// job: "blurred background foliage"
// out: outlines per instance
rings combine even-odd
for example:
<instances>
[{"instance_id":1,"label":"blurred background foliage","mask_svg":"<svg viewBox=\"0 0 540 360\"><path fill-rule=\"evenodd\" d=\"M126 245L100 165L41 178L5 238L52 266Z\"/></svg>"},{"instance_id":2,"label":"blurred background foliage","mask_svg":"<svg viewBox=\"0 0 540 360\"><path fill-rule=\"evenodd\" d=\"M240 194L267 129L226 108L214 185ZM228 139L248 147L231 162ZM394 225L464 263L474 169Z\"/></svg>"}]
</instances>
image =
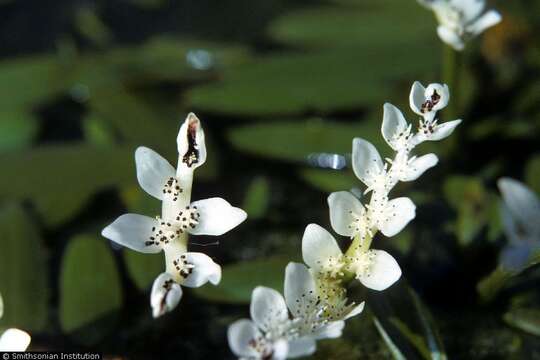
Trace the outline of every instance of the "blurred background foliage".
<instances>
[{"instance_id":1,"label":"blurred background foliage","mask_svg":"<svg viewBox=\"0 0 540 360\"><path fill-rule=\"evenodd\" d=\"M216 2L207 0L26 1L0 0L0 219L0 290L5 308L0 327L17 326L33 334L33 350L94 349L122 358L231 358L225 335L227 324L247 314L251 289L260 283L281 290L285 263L301 259L300 242L304 227L313 221L329 228L327 193L360 186L350 170L339 171L310 167L307 158L313 152L350 153L352 137L361 136L384 150L380 129L384 101L398 105L410 120L416 119L408 109L408 92L413 81L442 82L443 46L436 36L434 16L411 0L261 0ZM499 250L506 244L499 217L500 196L494 183L500 176L510 176L523 181L540 193L540 45L540 4L539 0L492 1L505 20L470 44L461 56L453 106L439 115L446 121L457 115L464 120L454 135L443 143L422 145L421 152L436 151L441 163L416 182L399 185L394 194L408 194L418 206L416 220L394 240L379 239L377 247L387 249L397 256L405 274L399 284L379 295L354 287L353 300L367 299L369 311L350 322L342 339L322 341L314 359L392 358L406 359L507 359L540 358L540 274L533 261L520 271L507 271L497 266ZM139 144L151 147L175 163L176 131L187 112L196 111L207 132L208 162L197 171L194 199L220 195L248 211L249 221L211 246L211 238L190 245L192 249L204 250L225 266L221 286L186 291L178 310L154 322L151 317L148 293L151 282L163 269L162 255L143 255L115 247L98 235L101 229L124 211L158 215L160 204L137 187L132 153Z\"/></svg>"}]
</instances>

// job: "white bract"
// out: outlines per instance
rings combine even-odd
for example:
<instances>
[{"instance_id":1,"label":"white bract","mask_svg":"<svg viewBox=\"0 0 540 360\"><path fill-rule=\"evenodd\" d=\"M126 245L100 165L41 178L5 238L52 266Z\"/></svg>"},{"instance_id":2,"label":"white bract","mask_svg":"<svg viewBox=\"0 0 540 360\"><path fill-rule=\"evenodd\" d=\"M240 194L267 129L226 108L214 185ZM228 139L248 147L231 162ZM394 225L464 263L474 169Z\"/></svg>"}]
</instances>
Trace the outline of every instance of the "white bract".
<instances>
[{"instance_id":1,"label":"white bract","mask_svg":"<svg viewBox=\"0 0 540 360\"><path fill-rule=\"evenodd\" d=\"M418 0L418 2L433 11L439 23L437 30L438 35L442 41L453 47L456 50L460 51L464 49L466 41L473 37L477 36L488 28L497 24L502 20L501 14L494 10L486 10L486 0Z\"/></svg>"},{"instance_id":2,"label":"white bract","mask_svg":"<svg viewBox=\"0 0 540 360\"><path fill-rule=\"evenodd\" d=\"M152 302L154 317L163 314L176 306L182 294L170 281L187 287L198 287L209 281L214 285L220 282L221 268L205 254L187 251L187 234L220 236L238 225L246 219L246 214L242 209L232 206L224 199L217 197L191 202L191 193L194 170L206 162L206 150L204 133L199 120L194 114L190 113L181 127L177 139L177 145L179 156L176 169L166 160L154 151L145 147L139 147L135 153L138 183L148 194L162 201L162 215L154 218L136 214L123 214L101 232L103 236L117 243L133 250L145 253L157 253L161 251L165 252L166 272L170 278L164 283L163 274L155 280Z\"/></svg>"},{"instance_id":3,"label":"white bract","mask_svg":"<svg viewBox=\"0 0 540 360\"><path fill-rule=\"evenodd\" d=\"M501 264L506 268L513 270L520 270L526 265L532 253L540 248L540 200L536 194L524 184L518 181L508 178L503 178L498 181L498 185L504 201L501 210L501 214L504 230L509 242L503 250L501 254Z\"/></svg>"},{"instance_id":4,"label":"white bract","mask_svg":"<svg viewBox=\"0 0 540 360\"><path fill-rule=\"evenodd\" d=\"M382 250L374 250L358 251L352 256L344 255L333 236L323 228L315 224L311 224L306 228L302 242L302 251L304 262L318 275L324 277L337 278L346 270L353 273L358 280L365 286L371 289L381 291L387 288L397 281L401 275L401 270L396 260L389 254ZM337 197L343 197L343 203L348 200L357 200L350 193L344 192L340 192L331 194L330 203Z\"/></svg>"},{"instance_id":5,"label":"white bract","mask_svg":"<svg viewBox=\"0 0 540 360\"><path fill-rule=\"evenodd\" d=\"M4 331L0 336L0 352L22 352L26 350L31 342L31 338L29 334L24 331L15 328L11 328ZM0 295L0 319L3 315L3 301Z\"/></svg>"}]
</instances>

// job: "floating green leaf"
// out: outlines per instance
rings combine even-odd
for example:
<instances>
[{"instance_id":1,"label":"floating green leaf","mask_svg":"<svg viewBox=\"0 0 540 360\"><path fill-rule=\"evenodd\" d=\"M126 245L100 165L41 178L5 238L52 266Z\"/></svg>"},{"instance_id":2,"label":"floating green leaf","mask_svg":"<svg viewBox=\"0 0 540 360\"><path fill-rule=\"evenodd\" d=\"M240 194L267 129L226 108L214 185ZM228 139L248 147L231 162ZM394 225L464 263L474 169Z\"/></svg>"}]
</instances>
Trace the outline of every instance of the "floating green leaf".
<instances>
[{"instance_id":1,"label":"floating green leaf","mask_svg":"<svg viewBox=\"0 0 540 360\"><path fill-rule=\"evenodd\" d=\"M434 71L436 64L432 56L418 56L421 51L418 44L412 44L406 48L380 47L367 49L363 48L339 48L307 54L303 53L283 54L259 57L241 66L233 66L224 70L220 81L195 87L186 94L188 106L212 112L246 116L265 116L313 112L324 113L341 110L355 110L368 106L381 106L396 88L400 80L406 80L408 84L412 78L422 78Z\"/></svg>"},{"instance_id":2,"label":"floating green leaf","mask_svg":"<svg viewBox=\"0 0 540 360\"><path fill-rule=\"evenodd\" d=\"M398 2L394 3L399 9L382 6L379 1L364 1L366 6L357 8L329 6L308 9L286 14L270 24L269 31L271 37L280 42L293 45L322 47L353 46L367 48L384 45L395 49L419 42L424 44L426 52L437 45L437 39L432 35L436 24L434 18L412 6L399 6Z\"/></svg>"},{"instance_id":3,"label":"floating green leaf","mask_svg":"<svg viewBox=\"0 0 540 360\"><path fill-rule=\"evenodd\" d=\"M20 111L23 110L27 111L34 106L51 98L65 89L65 83L63 80L61 69L55 57L51 55L43 55L7 60L0 62L0 93L7 95L0 97L0 107L1 111L16 110Z\"/></svg>"},{"instance_id":4,"label":"floating green leaf","mask_svg":"<svg viewBox=\"0 0 540 360\"><path fill-rule=\"evenodd\" d=\"M242 208L246 211L250 219L254 219L261 218L266 212L269 205L270 197L270 186L267 179L263 177L258 177L253 179L247 189Z\"/></svg>"},{"instance_id":5,"label":"floating green leaf","mask_svg":"<svg viewBox=\"0 0 540 360\"><path fill-rule=\"evenodd\" d=\"M216 43L186 39L179 39L167 37L155 37L140 45L136 46L116 47L108 51L80 54L69 50L62 60L61 65L63 83L74 99L83 102L87 101L89 96L98 95L103 91L110 94L120 88L122 95L128 88L132 89L136 87L153 85L164 82L169 83L203 80L215 76L216 72L223 67L243 63L249 56L244 48L237 46L226 46ZM177 103L177 95L169 92L161 94L161 98L170 97L170 103Z\"/></svg>"},{"instance_id":6,"label":"floating green leaf","mask_svg":"<svg viewBox=\"0 0 540 360\"><path fill-rule=\"evenodd\" d=\"M0 210L0 240L2 251L0 251L0 286L5 304L6 311L1 322L2 326L22 328L31 331L39 331L44 329L47 319L47 306L49 294L47 283L47 270L45 266L45 254L42 244L42 239L30 217L19 204L7 203Z\"/></svg>"},{"instance_id":7,"label":"floating green leaf","mask_svg":"<svg viewBox=\"0 0 540 360\"><path fill-rule=\"evenodd\" d=\"M246 304L250 302L253 289L258 286L264 286L272 288L282 292L283 286L285 267L292 260L287 258L272 258L261 260L243 261L239 263L223 267L222 280L218 286L207 285L200 288L194 289L196 295L210 301L212 301L235 304Z\"/></svg>"},{"instance_id":8,"label":"floating green leaf","mask_svg":"<svg viewBox=\"0 0 540 360\"><path fill-rule=\"evenodd\" d=\"M93 194L105 188L135 183L135 174L133 156L134 147L101 148L80 144L41 147L21 152L0 154L0 161L6 170L0 178L0 197L4 198L29 200L33 202L48 224L55 225L67 220L79 210Z\"/></svg>"},{"instance_id":9,"label":"floating green leaf","mask_svg":"<svg viewBox=\"0 0 540 360\"><path fill-rule=\"evenodd\" d=\"M339 171L331 169L306 169L299 172L304 180L313 186L323 191L327 192L340 191L340 190L347 191L355 187L357 187L361 184L354 174L348 171Z\"/></svg>"},{"instance_id":10,"label":"floating green leaf","mask_svg":"<svg viewBox=\"0 0 540 360\"><path fill-rule=\"evenodd\" d=\"M533 335L540 336L540 309L532 308L513 308L505 314L503 318L506 323L511 326L515 327Z\"/></svg>"},{"instance_id":11,"label":"floating green leaf","mask_svg":"<svg viewBox=\"0 0 540 360\"><path fill-rule=\"evenodd\" d=\"M163 254L145 254L126 249L123 253L126 265L131 278L140 290L144 290L148 288L159 274L165 270L165 266Z\"/></svg>"},{"instance_id":12,"label":"floating green leaf","mask_svg":"<svg viewBox=\"0 0 540 360\"><path fill-rule=\"evenodd\" d=\"M120 280L112 254L105 241L88 235L80 235L71 240L65 252L62 262L60 285L60 321L63 331L70 333L90 323L111 312L118 310L122 303L122 297ZM106 336L106 329L102 329L101 336Z\"/></svg>"},{"instance_id":13,"label":"floating green leaf","mask_svg":"<svg viewBox=\"0 0 540 360\"><path fill-rule=\"evenodd\" d=\"M29 145L34 138L37 132L37 125L35 117L27 111L17 110L6 111L0 110L0 134L3 134L0 138L0 152L19 149Z\"/></svg>"},{"instance_id":14,"label":"floating green leaf","mask_svg":"<svg viewBox=\"0 0 540 360\"><path fill-rule=\"evenodd\" d=\"M304 162L311 153L324 152L343 154L350 153L352 148L352 141L355 136L361 136L367 139L374 140L374 144L378 147L383 142L378 135L379 122L367 121L351 124L312 119L305 121L288 121L268 123L261 123L235 128L228 133L229 140L239 149L257 155L291 161Z\"/></svg>"},{"instance_id":15,"label":"floating green leaf","mask_svg":"<svg viewBox=\"0 0 540 360\"><path fill-rule=\"evenodd\" d=\"M119 132L121 137L131 143L138 144L149 147L159 152L175 166L177 159L177 153L176 134L187 113L177 113L176 109L164 106L156 106L150 101L129 91L119 83L111 84L106 88L99 88L91 92L89 104L94 113L95 118L99 120L105 127L109 125ZM206 136L206 143L207 151L209 155L206 163L197 170L197 176L204 179L214 178L217 173L217 163L216 158L219 154L213 149L211 136Z\"/></svg>"}]
</instances>

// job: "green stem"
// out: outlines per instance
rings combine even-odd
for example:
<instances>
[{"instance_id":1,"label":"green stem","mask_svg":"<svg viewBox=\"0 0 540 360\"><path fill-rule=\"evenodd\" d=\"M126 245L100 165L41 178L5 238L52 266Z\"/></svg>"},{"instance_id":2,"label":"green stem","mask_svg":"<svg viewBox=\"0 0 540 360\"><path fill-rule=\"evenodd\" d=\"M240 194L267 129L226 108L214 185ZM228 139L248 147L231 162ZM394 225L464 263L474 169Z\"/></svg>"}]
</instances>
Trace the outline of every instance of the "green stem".
<instances>
[{"instance_id":1,"label":"green stem","mask_svg":"<svg viewBox=\"0 0 540 360\"><path fill-rule=\"evenodd\" d=\"M351 244L345 253L345 258L347 262L350 262L346 259L357 257L358 252L363 253L367 252L369 250L372 240L376 233L376 229L371 236L367 233L363 240L359 235L355 236ZM344 285L346 285L355 278L356 274L353 272L345 269L344 275L342 280Z\"/></svg>"},{"instance_id":2,"label":"green stem","mask_svg":"<svg viewBox=\"0 0 540 360\"><path fill-rule=\"evenodd\" d=\"M446 111L445 111L448 119L454 119L458 113L461 104L460 101L460 74L461 58L460 53L449 46L443 44L443 65L442 72L443 82L449 86L451 94L451 98Z\"/></svg>"}]
</instances>

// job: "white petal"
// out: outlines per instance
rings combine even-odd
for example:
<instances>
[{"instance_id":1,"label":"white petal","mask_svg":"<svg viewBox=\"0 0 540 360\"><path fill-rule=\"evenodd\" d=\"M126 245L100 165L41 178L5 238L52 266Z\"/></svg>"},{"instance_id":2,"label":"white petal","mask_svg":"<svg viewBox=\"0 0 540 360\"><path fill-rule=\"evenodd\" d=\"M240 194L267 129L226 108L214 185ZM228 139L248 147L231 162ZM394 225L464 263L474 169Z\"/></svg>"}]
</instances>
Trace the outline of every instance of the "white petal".
<instances>
[{"instance_id":1,"label":"white petal","mask_svg":"<svg viewBox=\"0 0 540 360\"><path fill-rule=\"evenodd\" d=\"M383 109L383 121L381 130L384 138L388 144L393 150L397 151L401 150L395 140L403 135L403 134L407 129L408 125L402 113L398 108L391 104L385 103Z\"/></svg>"},{"instance_id":2,"label":"white petal","mask_svg":"<svg viewBox=\"0 0 540 360\"><path fill-rule=\"evenodd\" d=\"M369 267L369 271L359 274L358 277L361 283L365 286L371 289L381 291L389 287L399 279L401 275L401 270L396 260L388 253L382 250L369 250L368 255L371 259Z\"/></svg>"},{"instance_id":3,"label":"white petal","mask_svg":"<svg viewBox=\"0 0 540 360\"><path fill-rule=\"evenodd\" d=\"M379 221L377 225L378 227L385 236L390 237L394 236L400 232L415 216L415 210L416 208L413 202L408 197L401 197L389 201L385 211L384 218Z\"/></svg>"},{"instance_id":4,"label":"white petal","mask_svg":"<svg viewBox=\"0 0 540 360\"><path fill-rule=\"evenodd\" d=\"M528 235L532 237L540 237L540 200L534 192L524 184L510 178L503 178L498 181L498 186L503 197L505 204L517 225L511 230L516 232L516 237L522 237ZM525 233L520 235L520 231Z\"/></svg>"},{"instance_id":5,"label":"white petal","mask_svg":"<svg viewBox=\"0 0 540 360\"><path fill-rule=\"evenodd\" d=\"M254 323L247 319L241 319L230 325L227 332L227 335L229 346L235 355L241 357L250 357L259 358L259 353L249 344L252 340L262 336Z\"/></svg>"},{"instance_id":6,"label":"white petal","mask_svg":"<svg viewBox=\"0 0 540 360\"><path fill-rule=\"evenodd\" d=\"M225 233L237 226L245 220L248 215L241 209L233 206L225 200L217 197L196 201L191 204L192 207L196 207L200 215L199 222L194 229L189 230L190 233L196 235L213 235L217 236Z\"/></svg>"},{"instance_id":7,"label":"white petal","mask_svg":"<svg viewBox=\"0 0 540 360\"><path fill-rule=\"evenodd\" d=\"M399 174L399 179L404 182L413 181L419 178L424 172L430 168L435 166L438 162L438 157L432 153L415 158L412 162L408 163L405 170Z\"/></svg>"},{"instance_id":8,"label":"white petal","mask_svg":"<svg viewBox=\"0 0 540 360\"><path fill-rule=\"evenodd\" d=\"M441 40L451 46L456 50L461 52L464 48L464 43L460 36L450 29L444 26L438 26L437 31L438 34Z\"/></svg>"},{"instance_id":9,"label":"white petal","mask_svg":"<svg viewBox=\"0 0 540 360\"><path fill-rule=\"evenodd\" d=\"M167 273L162 273L154 281L152 288L150 300L154 318L164 315L166 313L171 311L176 308L179 303L182 296L182 291L180 285L176 283L171 275Z\"/></svg>"},{"instance_id":10,"label":"white petal","mask_svg":"<svg viewBox=\"0 0 540 360\"><path fill-rule=\"evenodd\" d=\"M254 289L252 293L250 309L251 317L258 327L265 332L284 322L288 321L288 310L283 297L278 291L270 288L259 286Z\"/></svg>"},{"instance_id":11,"label":"white petal","mask_svg":"<svg viewBox=\"0 0 540 360\"><path fill-rule=\"evenodd\" d=\"M200 121L195 114L189 113L179 131L177 138L177 144L179 156L179 168L181 167L192 170L204 164L206 160L206 153L205 136Z\"/></svg>"},{"instance_id":12,"label":"white petal","mask_svg":"<svg viewBox=\"0 0 540 360\"><path fill-rule=\"evenodd\" d=\"M208 282L208 281L214 285L220 284L221 276L221 267L210 258L210 257L203 253L193 252L187 252L180 256L179 261L181 269L188 269L193 266L190 274L185 277L183 281L181 281L181 285L194 288L199 287Z\"/></svg>"},{"instance_id":13,"label":"white petal","mask_svg":"<svg viewBox=\"0 0 540 360\"><path fill-rule=\"evenodd\" d=\"M152 229L158 225L157 220L146 216L135 214L124 214L116 219L115 221L102 230L102 236L133 250L145 253L158 253L162 248L154 243L149 245L153 234Z\"/></svg>"},{"instance_id":14,"label":"white petal","mask_svg":"<svg viewBox=\"0 0 540 360\"><path fill-rule=\"evenodd\" d=\"M412 85L409 97L409 101L411 109L417 114L420 115L424 115L421 111L422 105L425 101L425 88L420 82L416 81Z\"/></svg>"},{"instance_id":15,"label":"white petal","mask_svg":"<svg viewBox=\"0 0 540 360\"><path fill-rule=\"evenodd\" d=\"M448 86L445 84L431 83L433 84L429 84L425 91L425 99L433 101L434 103L432 110L434 113L446 107L450 99L450 94Z\"/></svg>"},{"instance_id":16,"label":"white petal","mask_svg":"<svg viewBox=\"0 0 540 360\"><path fill-rule=\"evenodd\" d=\"M458 120L449 121L438 125L435 127L434 132L430 135L427 136L427 140L434 141L442 140L452 134L452 133L456 127L460 124L462 120L458 119Z\"/></svg>"},{"instance_id":17,"label":"white petal","mask_svg":"<svg viewBox=\"0 0 540 360\"><path fill-rule=\"evenodd\" d=\"M314 339L310 337L304 337L289 341L288 348L288 357L293 358L311 355L315 352L316 348L316 343Z\"/></svg>"},{"instance_id":18,"label":"white petal","mask_svg":"<svg viewBox=\"0 0 540 360\"><path fill-rule=\"evenodd\" d=\"M168 179L175 176L175 170L169 162L153 150L146 147L138 147L135 153L135 158L137 174L137 178L140 185L148 194L160 200L163 200L163 189Z\"/></svg>"},{"instance_id":19,"label":"white petal","mask_svg":"<svg viewBox=\"0 0 540 360\"><path fill-rule=\"evenodd\" d=\"M21 352L25 351L31 342L31 338L29 334L19 329L12 328L5 331L0 337L0 352ZM8 359L11 357L7 357Z\"/></svg>"},{"instance_id":20,"label":"white petal","mask_svg":"<svg viewBox=\"0 0 540 360\"><path fill-rule=\"evenodd\" d=\"M273 343L272 346L272 360L284 360L288 358L289 349L289 345L286 339L279 339Z\"/></svg>"},{"instance_id":21,"label":"white petal","mask_svg":"<svg viewBox=\"0 0 540 360\"><path fill-rule=\"evenodd\" d=\"M365 306L365 302L362 302L359 304L350 311L343 319L344 320L346 320L355 316L358 315L363 312Z\"/></svg>"},{"instance_id":22,"label":"white petal","mask_svg":"<svg viewBox=\"0 0 540 360\"><path fill-rule=\"evenodd\" d=\"M324 265L326 265L329 259L339 260L342 256L342 252L333 236L328 231L316 224L309 224L305 230L302 241L302 253L304 262L310 267L318 271L324 270Z\"/></svg>"},{"instance_id":23,"label":"white petal","mask_svg":"<svg viewBox=\"0 0 540 360\"><path fill-rule=\"evenodd\" d=\"M500 13L494 10L488 11L470 25L467 29L470 32L475 35L477 35L481 33L488 28L493 26L499 23L503 19Z\"/></svg>"},{"instance_id":24,"label":"white petal","mask_svg":"<svg viewBox=\"0 0 540 360\"><path fill-rule=\"evenodd\" d=\"M369 142L360 138L354 138L353 143L352 160L353 170L355 174L362 182L368 186L372 185L370 178L375 175L379 174L383 169L383 162L376 148Z\"/></svg>"},{"instance_id":25,"label":"white petal","mask_svg":"<svg viewBox=\"0 0 540 360\"><path fill-rule=\"evenodd\" d=\"M343 236L347 236L352 237L355 233L355 229L349 225L355 220L352 216L360 216L364 213L364 209L360 201L352 194L346 191L337 192L331 193L328 199L330 214L330 222L335 232Z\"/></svg>"},{"instance_id":26,"label":"white petal","mask_svg":"<svg viewBox=\"0 0 540 360\"><path fill-rule=\"evenodd\" d=\"M463 14L464 20L467 22L479 16L485 7L485 0L451 0L450 5L456 8Z\"/></svg>"},{"instance_id":27,"label":"white petal","mask_svg":"<svg viewBox=\"0 0 540 360\"><path fill-rule=\"evenodd\" d=\"M295 263L292 262L287 265L286 269L284 289L285 299L287 305L293 316L303 315L306 310L306 306L311 303L315 303L317 298L315 282L307 267L303 264Z\"/></svg>"},{"instance_id":28,"label":"white petal","mask_svg":"<svg viewBox=\"0 0 540 360\"><path fill-rule=\"evenodd\" d=\"M322 339L326 339L335 338L341 337L343 329L345 325L345 322L340 320L341 321L335 321L331 322L317 330L314 335L314 338L318 340Z\"/></svg>"}]
</instances>

